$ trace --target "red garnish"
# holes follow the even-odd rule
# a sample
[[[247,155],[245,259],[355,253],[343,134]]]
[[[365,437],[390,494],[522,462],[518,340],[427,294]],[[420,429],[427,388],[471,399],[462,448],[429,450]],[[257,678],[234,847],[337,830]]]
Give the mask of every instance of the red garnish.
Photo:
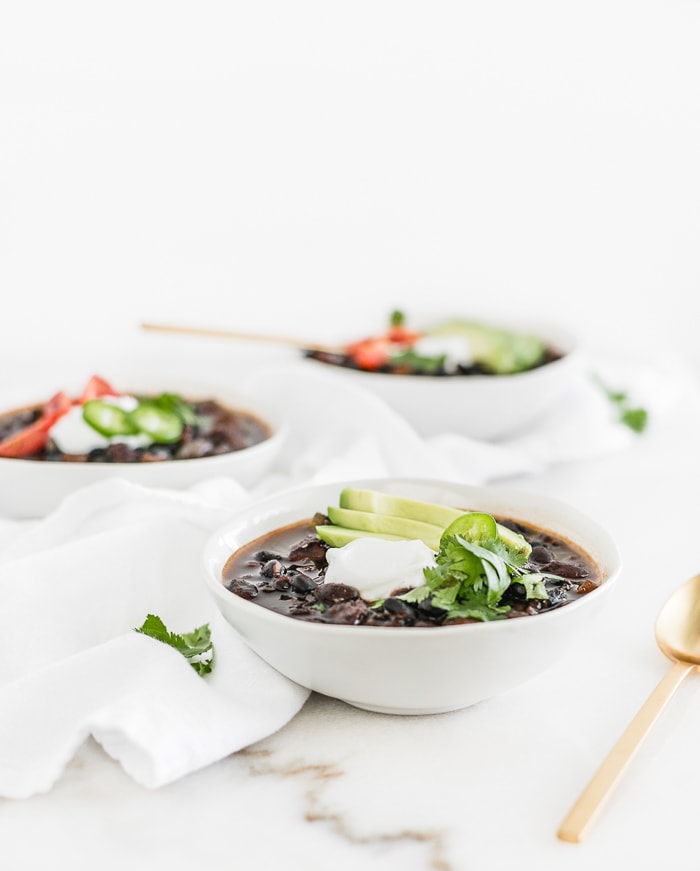
[[[410,330],[402,325],[396,325],[389,328],[387,335],[388,338],[391,342],[403,345],[410,346],[420,338],[420,333]]]
[[[400,353],[406,351],[419,339],[421,334],[407,328],[404,324],[404,315],[399,311],[392,313],[389,326],[385,334],[380,336],[367,338],[349,345],[345,349],[346,353],[360,369],[375,371],[388,364],[393,353]]]
[[[78,401],[81,405],[90,400],[96,399],[105,396],[118,396],[119,392],[113,388],[109,382],[97,375],[93,375],[86,385]]]
[[[64,392],[59,392],[48,401],[44,407],[40,418],[19,432],[12,435],[0,442],[0,457],[11,458],[19,458],[29,456],[39,452],[45,447],[49,431],[55,422],[70,410],[72,404],[68,396]]]
[[[360,368],[368,370],[376,370],[380,368],[388,362],[391,344],[387,338],[383,337],[366,339],[352,344],[346,348],[346,352]]]

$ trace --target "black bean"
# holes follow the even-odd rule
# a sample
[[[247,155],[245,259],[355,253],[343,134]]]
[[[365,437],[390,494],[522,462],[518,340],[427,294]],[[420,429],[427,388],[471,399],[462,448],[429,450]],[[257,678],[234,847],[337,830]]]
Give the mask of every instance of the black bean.
[[[508,588],[506,593],[503,598],[506,601],[510,602],[525,601],[527,598],[527,592],[525,586],[519,582],[513,582]]]
[[[302,561],[307,560],[312,562],[318,566],[325,566],[327,563],[326,557],[327,545],[319,540],[315,535],[309,535],[290,549],[289,558],[292,561]]]
[[[423,617],[435,622],[440,622],[445,619],[447,612],[442,609],[433,606],[430,598],[424,600],[417,605],[418,610]]]
[[[538,545],[533,547],[530,557],[532,561],[539,564],[552,562],[553,557],[552,553],[543,545]]]
[[[259,562],[264,563],[270,560],[282,560],[283,558],[280,554],[276,553],[266,550],[261,550],[254,554],[254,559],[258,560]]]
[[[587,570],[571,563],[567,563],[555,560],[548,563],[542,567],[542,571],[549,573],[558,575],[565,578],[574,579],[585,578],[588,574]]]
[[[284,565],[277,559],[269,559],[263,566],[260,571],[261,577],[271,578],[280,576],[285,573]]]
[[[359,591],[354,587],[340,583],[323,583],[316,588],[316,597],[319,602],[327,605],[331,605],[343,602],[355,600],[359,598]]]
[[[182,444],[177,450],[174,455],[175,459],[194,459],[204,457],[215,453],[211,439],[201,438],[195,438]]]
[[[245,599],[252,599],[256,597],[259,591],[255,585],[240,579],[233,579],[228,588],[232,592]]]
[[[415,613],[413,607],[408,603],[399,598],[389,597],[384,601],[384,609],[391,614],[407,618],[411,618],[415,617]]]
[[[299,572],[291,581],[291,587],[298,595],[305,595],[315,589],[315,585],[313,581],[303,573]]]
[[[360,599],[353,601],[344,601],[331,606],[324,614],[331,622],[355,625],[362,623],[366,619],[369,609],[366,603]]]

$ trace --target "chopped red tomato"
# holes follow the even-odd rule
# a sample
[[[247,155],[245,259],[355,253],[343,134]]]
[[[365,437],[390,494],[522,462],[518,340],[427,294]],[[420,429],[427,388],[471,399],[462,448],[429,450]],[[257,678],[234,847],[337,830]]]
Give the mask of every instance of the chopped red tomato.
[[[69,411],[72,405],[70,399],[63,391],[59,391],[46,403],[42,411],[42,419],[47,418],[51,418],[53,422]]]
[[[68,412],[72,404],[68,396],[60,391],[45,404],[40,418],[19,432],[12,435],[0,442],[0,457],[11,458],[21,458],[37,453],[43,449],[47,441],[49,430],[58,419]]]
[[[387,338],[383,337],[366,339],[349,345],[346,349],[347,353],[360,368],[370,370],[375,370],[380,368],[388,362],[391,343]]]
[[[105,396],[118,396],[119,392],[113,388],[109,382],[97,375],[93,375],[86,385],[78,401],[78,404],[83,404],[88,401]]]
[[[377,370],[389,362],[392,352],[400,353],[411,347],[421,334],[408,329],[401,324],[392,323],[385,335],[367,338],[349,345],[345,349],[347,354],[355,363],[358,367],[368,370]]]
[[[421,334],[415,331],[410,330],[402,325],[396,325],[390,327],[387,333],[387,337],[391,342],[407,346],[411,345],[419,339]]]

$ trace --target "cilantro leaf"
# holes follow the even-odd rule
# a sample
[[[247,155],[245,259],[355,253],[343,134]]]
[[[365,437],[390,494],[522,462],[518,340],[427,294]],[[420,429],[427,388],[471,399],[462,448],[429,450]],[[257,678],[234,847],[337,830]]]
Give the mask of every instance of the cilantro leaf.
[[[169,631],[159,616],[148,614],[142,626],[133,631],[146,635],[172,647],[184,656],[195,670],[202,676],[211,672],[214,665],[214,653],[209,624],[198,627],[191,632],[180,635]]]
[[[620,423],[628,427],[637,434],[641,434],[647,427],[649,414],[645,408],[641,407],[631,407],[627,393],[619,390],[613,390],[604,384],[599,376],[595,375],[592,378],[605,394],[610,401],[618,409],[618,419]]]
[[[419,602],[429,598],[431,605],[447,612],[447,618],[467,618],[485,621],[503,619],[510,606],[500,604],[505,593],[513,582],[523,584],[528,599],[549,599],[544,580],[555,575],[528,571],[523,567],[528,561],[503,544],[499,537],[481,539],[478,545],[461,534],[443,535],[435,565],[424,568],[425,584],[398,597],[407,601]]]
[[[646,409],[642,408],[632,408],[623,411],[620,418],[621,422],[637,433],[642,433],[646,428],[648,421],[648,413]]]
[[[541,573],[528,573],[520,575],[516,581],[524,585],[527,599],[540,599],[545,600],[549,598],[544,582],[545,577],[559,577]]]
[[[430,589],[426,584],[412,589],[405,593],[397,597],[402,600],[411,603],[419,603],[425,600],[430,594]]]
[[[403,351],[392,354],[390,359],[392,366],[407,366],[417,373],[430,374],[435,374],[443,369],[446,358],[445,354],[433,356],[422,355],[409,348]]]

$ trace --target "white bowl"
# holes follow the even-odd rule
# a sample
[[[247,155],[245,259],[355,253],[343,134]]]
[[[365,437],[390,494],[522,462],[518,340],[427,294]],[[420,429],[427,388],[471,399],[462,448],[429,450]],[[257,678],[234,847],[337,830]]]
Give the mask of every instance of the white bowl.
[[[558,359],[528,371],[507,375],[430,376],[422,375],[399,375],[358,370],[310,359],[307,364],[334,372],[338,378],[372,391],[403,417],[423,436],[452,432],[479,439],[495,440],[514,435],[533,424],[555,404],[576,382],[582,371],[580,345],[573,333],[560,327],[540,324],[531,327],[521,322],[514,324],[488,320],[489,325],[531,333],[545,340],[563,356]]]
[[[205,581],[224,617],[262,659],[296,683],[363,709],[394,714],[428,714],[454,710],[496,696],[538,675],[561,657],[578,633],[593,637],[595,619],[622,567],[618,551],[610,536],[592,520],[568,505],[537,495],[494,488],[478,488],[437,481],[406,479],[382,479],[366,481],[348,481],[289,490],[247,508],[211,537],[204,551]],[[333,625],[306,622],[274,612],[230,592],[222,583],[222,570],[229,556],[243,545],[271,530],[311,516],[336,502],[344,486],[366,487],[426,501],[485,511],[534,524],[574,542],[592,557],[602,574],[603,584],[574,602],[537,615],[484,623],[424,628]]]
[[[119,391],[157,395],[163,392],[176,392],[187,398],[213,398],[230,408],[251,413],[270,426],[272,435],[262,442],[235,452],[200,458],[142,463],[60,462],[23,459],[0,458],[0,515],[16,518],[39,518],[56,508],[65,497],[82,487],[109,478],[117,477],[150,487],[182,489],[215,477],[231,477],[247,488],[259,481],[277,457],[286,436],[287,424],[279,411],[259,399],[218,384],[161,375],[130,375],[122,380],[105,371],[105,376]],[[87,374],[81,381],[60,382],[55,376],[53,388],[17,389],[11,394],[7,391],[0,414],[44,402],[59,389],[64,389],[71,396],[80,394],[79,384],[87,381]]]

